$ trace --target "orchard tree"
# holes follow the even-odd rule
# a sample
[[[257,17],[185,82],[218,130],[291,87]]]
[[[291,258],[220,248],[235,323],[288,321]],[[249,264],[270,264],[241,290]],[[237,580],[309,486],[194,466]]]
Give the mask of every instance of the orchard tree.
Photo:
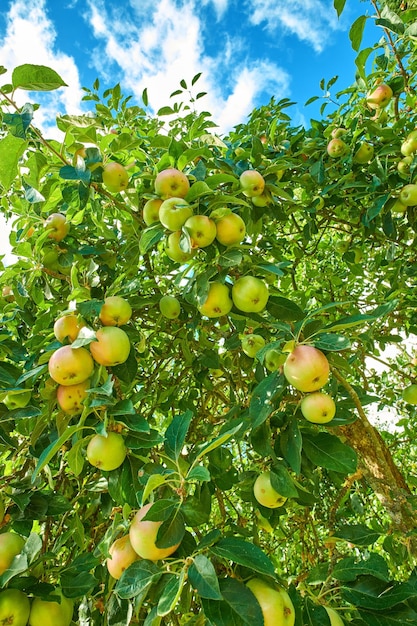
[[[196,110],[198,74],[189,84],[182,80],[171,104],[150,115],[145,89],[142,106],[132,104],[117,85],[102,92],[98,79],[84,94],[91,114],[56,118],[62,139],[49,139],[35,127],[37,102],[16,106],[15,92],[66,89],[62,79],[49,67],[25,65],[12,69],[12,83],[1,87],[0,185],[2,213],[14,224],[10,237],[15,261],[1,268],[0,403],[0,624],[37,625],[310,626],[403,626],[417,623],[416,516],[417,454],[416,303],[417,159],[417,9],[414,2],[374,2],[374,17],[359,17],[349,30],[358,68],[355,84],[333,95],[336,78],[324,81],[321,114],[307,128],[293,126],[289,100],[273,98],[227,135],[219,137],[210,113]],[[362,31],[370,18],[381,28],[381,40],[372,47],[361,48]],[[395,428],[376,430],[369,417],[389,415]],[[340,16],[345,0],[334,0],[334,8]]]

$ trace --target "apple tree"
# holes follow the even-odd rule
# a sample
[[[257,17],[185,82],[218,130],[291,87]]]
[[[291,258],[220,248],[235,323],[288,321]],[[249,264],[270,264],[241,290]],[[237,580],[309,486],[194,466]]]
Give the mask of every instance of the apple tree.
[[[1,304],[0,365],[0,622],[17,625],[200,626],[401,626],[417,623],[416,532],[417,444],[416,308],[417,156],[417,8],[413,2],[371,2],[373,14],[359,17],[350,29],[350,41],[357,52],[355,84],[334,93],[336,77],[322,81],[323,96],[313,96],[306,105],[322,100],[320,115],[305,128],[293,125],[290,100],[273,97],[225,136],[219,136],[210,113],[197,109],[199,76],[181,82],[170,103],[152,115],[145,89],[139,106],[116,85],[103,90],[98,80],[84,92],[89,114],[57,116],[56,140],[36,128],[37,92],[66,88],[60,76],[51,68],[26,64],[12,69],[11,83],[1,86],[0,175],[1,211],[12,224],[13,263],[0,263]],[[361,47],[363,28],[371,18],[381,29],[381,38],[373,47]],[[15,92],[29,91],[31,102],[18,107]],[[334,0],[334,9],[340,16],[346,2]]]

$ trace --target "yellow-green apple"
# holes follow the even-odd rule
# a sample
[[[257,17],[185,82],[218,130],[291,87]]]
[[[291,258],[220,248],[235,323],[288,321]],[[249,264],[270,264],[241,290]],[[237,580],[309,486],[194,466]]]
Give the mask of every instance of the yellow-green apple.
[[[330,422],[333,418],[336,412],[336,406],[332,397],[324,393],[318,391],[309,394],[303,398],[300,404],[300,408],[303,415],[310,422],[318,424],[322,424]]]
[[[106,566],[111,576],[117,580],[121,577],[122,573],[134,562],[140,558],[133,548],[130,542],[129,533],[115,540],[109,548],[110,557],[106,559]]]
[[[63,412],[72,415],[81,412],[83,409],[83,404],[88,395],[87,392],[90,386],[90,381],[88,378],[87,380],[77,384],[71,385],[59,385],[57,389],[57,402]]]
[[[5,532],[0,534],[0,575],[2,575],[10,566],[13,560],[22,550],[25,544],[25,540],[18,534],[11,532]]]
[[[406,138],[401,145],[401,153],[406,157],[413,155],[417,150],[417,129],[410,133]]]
[[[104,471],[111,471],[119,467],[125,459],[127,453],[127,449],[125,445],[124,439],[121,434],[110,431],[106,436],[98,434],[92,436],[88,444],[86,452],[86,457],[90,464]]]
[[[236,281],[232,288],[232,297],[234,305],[241,311],[246,312],[261,312],[266,306],[269,296],[269,292],[268,287],[263,280],[252,276],[243,276]]]
[[[67,234],[68,234],[70,229],[70,225],[67,221],[66,216],[60,213],[53,213],[47,217],[44,223],[44,227],[48,230],[48,238],[52,239],[58,242],[64,239]]]
[[[271,481],[271,472],[265,471],[258,475],[253,486],[253,493],[258,503],[268,508],[277,508],[282,506],[286,502],[287,498],[278,493],[272,486]]]
[[[7,285],[2,288],[2,297],[8,302],[13,302],[15,299],[14,292],[13,294],[13,289],[8,285]]]
[[[74,605],[73,600],[64,596],[61,589],[55,589],[51,597],[51,601],[46,600],[39,598],[34,598],[31,607],[29,619],[29,626],[70,626],[72,619]]]
[[[191,259],[196,253],[197,249],[191,249],[187,252],[182,249],[180,245],[182,231],[178,230],[169,234],[166,240],[165,251],[168,257],[172,260],[179,263],[185,263]]]
[[[227,314],[231,311],[233,304],[230,294],[229,288],[225,284],[217,282],[210,283],[206,300],[200,305],[198,307],[199,312],[206,317],[213,318],[220,317]]]
[[[393,92],[390,86],[386,84],[379,84],[373,91],[367,95],[366,100],[367,104],[370,109],[374,110],[386,107],[389,103],[393,95]]]
[[[239,243],[244,239],[246,232],[246,226],[244,220],[236,213],[231,212],[216,220],[216,240],[223,245],[228,246],[234,245]]]
[[[408,207],[404,204],[398,199],[396,199],[396,200],[392,206],[391,207],[391,212],[393,213],[397,213],[401,214],[406,212]]]
[[[59,348],[53,353],[49,360],[48,366],[49,374],[54,381],[61,385],[72,385],[80,383],[91,377],[94,369],[94,362],[89,351],[83,347],[75,348],[67,345]]]
[[[350,242],[347,240],[338,240],[335,244],[335,250],[341,254],[344,254],[349,248]]]
[[[372,145],[367,142],[361,142],[360,146],[356,151],[353,157],[353,162],[359,164],[365,164],[372,160],[374,155],[374,149],[373,145]]]
[[[162,523],[161,521],[147,521],[143,519],[153,504],[149,503],[141,508],[135,515],[131,523],[129,530],[129,535],[131,544],[136,553],[142,558],[147,560],[156,561],[167,558],[176,551],[181,543],[176,543],[171,546],[160,548],[156,546],[157,537],[158,531]]]
[[[283,368],[284,374],[288,382],[298,390],[306,393],[319,390],[327,383],[330,370],[329,363],[325,355],[319,349],[309,345],[299,344],[294,349],[287,357]]]
[[[193,215],[193,209],[184,198],[176,197],[171,197],[165,200],[164,200],[160,207],[159,214],[159,219],[163,226],[172,232],[180,230],[188,218]]]
[[[17,389],[8,392],[4,398],[3,402],[9,410],[13,410],[27,406],[31,398],[31,390],[25,389]]]
[[[417,384],[413,383],[405,388],[402,393],[402,399],[409,404],[416,405],[417,405]]]
[[[259,350],[261,350],[265,345],[265,339],[259,334],[252,333],[244,335],[241,339],[241,343],[243,352],[249,357],[254,358]]]
[[[196,214],[198,215],[193,215],[186,220],[183,226],[183,229],[187,230],[191,240],[191,244],[193,248],[201,248],[206,247],[212,243],[216,236],[216,224],[212,219],[205,215]]]
[[[159,303],[159,307],[161,314],[165,317],[169,319],[176,319],[180,314],[181,310],[181,306],[179,300],[174,296],[169,295],[165,295],[161,297]]]
[[[246,170],[241,174],[239,178],[240,184],[243,194],[247,197],[252,197],[261,195],[263,193],[265,186],[265,180],[261,174],[257,170],[252,169]]]
[[[128,301],[124,298],[120,296],[110,296],[105,299],[100,311],[99,318],[103,325],[108,326],[121,326],[125,324],[130,320],[132,313],[132,309]]]
[[[417,184],[409,184],[404,186],[401,190],[399,194],[399,201],[406,206],[413,206],[417,205]]]
[[[74,314],[69,314],[60,317],[55,321],[53,329],[56,339],[62,343],[67,339],[71,342],[75,341],[82,327],[84,327],[85,323],[78,315]]]
[[[161,205],[163,201],[161,198],[154,198],[148,200],[145,204],[143,208],[143,219],[146,225],[149,226],[154,223],[159,221],[159,210]]]
[[[343,128],[339,127],[334,129],[331,131],[331,137],[334,138],[338,138],[346,134],[347,130]]]
[[[252,199],[252,203],[257,207],[265,207],[269,205],[272,201],[272,198],[269,192],[267,192],[264,190],[265,191],[261,194],[257,196],[253,196]]]
[[[348,152],[349,148],[347,144],[343,140],[339,138],[333,138],[328,142],[327,147],[327,152],[330,157],[335,158],[339,158],[343,156]]]
[[[0,624],[4,625],[19,626],[26,626],[28,622],[30,611],[30,602],[28,596],[21,590],[12,588],[8,588],[0,592]]]
[[[180,198],[184,198],[188,192],[190,185],[188,178],[183,172],[175,168],[168,168],[158,173],[155,179],[154,187],[155,189],[155,193],[161,198],[165,199],[173,197]]]
[[[413,160],[413,156],[406,156],[398,162],[397,167],[397,169],[399,173],[402,178],[407,178],[410,176],[411,170],[411,164]]]
[[[324,607],[328,614],[330,621],[330,626],[344,626],[344,623],[337,611],[332,608],[324,606],[326,607]]]
[[[103,183],[108,191],[112,193],[117,193],[127,188],[129,180],[129,176],[127,171],[124,166],[116,162],[110,162],[105,165],[103,169],[102,175],[102,179]]]
[[[295,611],[294,606],[287,592],[282,588],[276,588],[271,586],[259,578],[252,578],[246,583],[247,587],[251,590],[258,602],[262,611],[264,622],[264,626],[294,626],[295,622]]]
[[[112,367],[113,366],[124,363],[128,358],[130,351],[130,342],[128,336],[124,330],[115,326],[105,326],[96,332],[96,340],[90,344],[90,350],[94,360],[101,365]]]
[[[278,350],[274,348],[270,348],[265,354],[264,359],[264,364],[267,369],[272,372],[277,370],[284,362],[286,357]]]

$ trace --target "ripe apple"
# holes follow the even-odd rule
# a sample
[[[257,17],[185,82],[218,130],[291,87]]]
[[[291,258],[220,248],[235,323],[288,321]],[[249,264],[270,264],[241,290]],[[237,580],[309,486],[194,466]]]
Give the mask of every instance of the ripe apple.
[[[215,221],[205,215],[193,215],[187,219],[182,228],[187,230],[190,236],[192,248],[201,248],[206,247],[212,243],[215,239],[217,231]]]
[[[70,228],[70,224],[66,221],[66,216],[60,213],[53,213],[47,217],[44,223],[44,227],[49,231],[48,238],[52,239],[58,242],[64,239],[69,232]]]
[[[209,287],[209,290],[205,302],[198,307],[199,312],[204,316],[211,318],[221,317],[221,316],[226,315],[232,310],[233,302],[230,296],[229,288],[224,284],[217,282],[212,282]]]
[[[402,395],[402,399],[409,404],[416,405],[417,405],[417,383],[416,385],[415,383],[408,386],[403,390]]]
[[[10,566],[15,556],[17,556],[22,550],[25,544],[25,540],[18,534],[11,532],[5,532],[0,534],[0,575],[2,575]]]
[[[108,191],[112,193],[117,193],[127,188],[129,180],[129,176],[127,171],[124,166],[116,162],[110,162],[105,165],[103,169],[102,176],[102,181]]]
[[[94,369],[94,362],[89,351],[83,347],[75,348],[68,345],[59,348],[53,353],[49,360],[48,367],[51,378],[60,385],[72,385],[80,383],[91,377]]]
[[[295,611],[294,606],[288,594],[284,589],[272,587],[259,578],[252,578],[246,584],[256,598],[262,610],[264,621],[264,626],[294,626],[295,620]]]
[[[86,452],[86,457],[90,464],[104,471],[111,471],[119,467],[125,459],[127,451],[122,435],[115,432],[108,432],[106,436],[98,434],[92,436],[88,444]]]
[[[399,197],[399,201],[406,206],[413,206],[417,205],[417,184],[409,184],[404,186],[400,192]]]
[[[120,296],[108,296],[104,301],[99,314],[99,318],[103,325],[108,326],[121,326],[125,324],[130,320],[132,313],[131,306],[127,300]]]
[[[386,107],[389,103],[393,95],[393,92],[389,85],[381,84],[376,87],[374,91],[367,95],[366,100],[368,107],[372,110],[374,110]]]
[[[77,384],[71,385],[59,385],[57,389],[57,402],[63,412],[72,415],[81,412],[83,409],[83,401],[88,397],[87,390],[90,386],[90,381],[88,378],[87,380]]]
[[[408,178],[411,172],[411,164],[413,160],[413,156],[406,156],[398,162],[397,167],[397,169],[399,173],[402,178]]]
[[[110,547],[109,550],[110,557],[106,559],[106,565],[109,572],[112,577],[118,580],[126,569],[134,562],[140,558],[132,547],[130,540],[129,533],[115,540]]]
[[[239,243],[244,239],[246,232],[246,226],[244,221],[238,214],[231,212],[226,215],[216,220],[216,240],[223,245],[228,246],[234,245]]]
[[[168,257],[172,260],[179,263],[185,263],[191,259],[196,253],[197,249],[192,249],[191,248],[189,252],[185,252],[180,246],[180,240],[182,235],[182,231],[178,229],[178,231],[170,233],[166,240],[165,251]]]
[[[391,212],[393,213],[397,213],[401,214],[406,212],[408,207],[397,199],[393,205],[391,207]]]
[[[143,208],[143,218],[146,225],[149,226],[154,223],[159,221],[159,210],[161,205],[163,201],[161,198],[155,198],[153,199],[149,199],[145,204]]]
[[[409,134],[401,145],[400,149],[402,154],[406,157],[413,155],[417,150],[417,129],[409,133]]]
[[[283,364],[285,360],[285,356],[278,350],[274,348],[270,348],[265,354],[264,359],[264,364],[267,370],[272,372],[277,371],[279,367]]]
[[[180,314],[181,310],[181,306],[179,300],[175,296],[167,295],[163,295],[159,302],[159,307],[161,314],[165,317],[169,319],[176,319]]]
[[[30,611],[30,602],[28,597],[24,592],[17,589],[9,588],[0,592],[0,624],[4,625],[8,624],[14,626],[26,626],[28,622]]]
[[[180,544],[180,542],[165,548],[160,548],[156,546],[157,534],[162,521],[143,521],[143,517],[147,514],[153,503],[149,503],[141,508],[136,514],[133,519],[130,526],[129,533],[130,541],[132,546],[135,551],[141,558],[153,561],[157,561],[161,559],[165,559],[176,551]]]
[[[51,598],[59,597],[59,601],[49,601],[38,598],[34,598],[31,607],[29,619],[29,626],[70,626],[72,621],[73,609],[73,600],[65,597],[60,589],[56,589],[51,596]]]
[[[337,611],[332,608],[324,606],[326,607],[324,607],[327,612],[330,619],[330,626],[344,626],[344,623]]]
[[[301,411],[305,419],[313,423],[322,424],[330,422],[333,418],[336,412],[336,406],[332,397],[324,393],[318,391],[305,396],[302,400],[300,404]]]
[[[235,282],[232,288],[232,297],[234,305],[241,311],[246,312],[261,312],[266,306],[269,296],[268,286],[261,279],[251,276],[243,276]]]
[[[193,209],[184,198],[176,197],[171,197],[165,200],[164,200],[160,207],[159,214],[159,219],[164,227],[171,231],[176,231],[180,230],[188,218],[193,215]]]
[[[243,194],[247,197],[252,197],[261,195],[263,193],[265,186],[265,181],[262,175],[256,170],[246,170],[240,175],[239,179],[241,187]]]
[[[257,334],[247,334],[242,337],[241,342],[243,352],[248,356],[252,358],[256,356],[257,352],[265,346],[265,339],[261,335]]]
[[[173,197],[180,198],[184,198],[189,191],[190,185],[188,178],[183,172],[173,168],[169,168],[158,173],[155,180],[155,193],[161,198],[165,199]]]
[[[13,410],[27,406],[31,398],[31,390],[24,389],[18,390],[17,389],[7,393],[3,400],[3,402],[9,410]]]
[[[332,138],[338,138],[344,135],[347,131],[346,129],[342,128],[339,127],[332,130],[331,135]]]
[[[322,352],[313,346],[299,344],[294,349],[287,357],[283,369],[285,377],[290,384],[300,391],[305,392],[310,392],[318,390],[324,386],[328,381],[330,369],[328,360]]]
[[[361,142],[360,146],[355,153],[353,157],[353,162],[359,164],[364,164],[368,163],[373,159],[374,153],[374,147],[370,144],[366,142]]]
[[[97,341],[93,341],[90,345],[90,350],[94,360],[101,365],[107,366],[111,367],[125,362],[129,355],[131,346],[128,336],[124,330],[114,326],[106,326],[96,331],[96,337]]]
[[[265,471],[256,478],[253,488],[253,492],[256,499],[261,505],[270,508],[277,508],[282,506],[286,502],[287,498],[278,493],[271,485],[271,472]]]
[[[343,140],[339,138],[332,138],[327,145],[327,152],[330,157],[335,158],[339,158],[343,156],[348,152],[349,148],[347,144]]]
[[[75,314],[69,314],[60,317],[55,321],[53,329],[56,339],[62,343],[67,339],[71,342],[75,341],[78,335],[81,328],[85,326],[85,322],[79,318],[79,316]]]

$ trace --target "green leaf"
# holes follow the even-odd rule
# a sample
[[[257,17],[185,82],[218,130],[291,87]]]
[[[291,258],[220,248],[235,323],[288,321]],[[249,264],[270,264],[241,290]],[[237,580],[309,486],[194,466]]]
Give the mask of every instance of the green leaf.
[[[140,254],[144,255],[159,242],[165,235],[165,230],[162,224],[158,224],[149,227],[142,231],[139,243]]]
[[[172,574],[168,574],[166,583],[159,598],[157,606],[157,612],[158,616],[164,616],[169,614],[175,607],[180,597],[186,578],[186,571],[184,567],[179,576]]]
[[[262,550],[257,546],[242,539],[234,537],[228,537],[222,539],[217,543],[210,547],[210,551],[217,556],[249,568],[254,571],[275,578],[275,570],[273,564]]]
[[[334,0],[334,7],[339,18],[343,11],[345,6],[346,0]]]
[[[282,321],[298,321],[303,319],[305,315],[304,311],[294,302],[284,297],[278,296],[270,296],[268,300],[267,307],[268,312],[276,319]]]
[[[254,597],[253,593],[249,590],[247,586],[235,578],[229,578],[220,581],[220,589],[225,601],[237,614],[241,616],[243,623],[248,626],[261,626],[264,622],[261,607]]]
[[[7,192],[18,173],[18,164],[21,157],[27,146],[27,142],[23,139],[9,134],[0,140],[0,183],[4,188]]]
[[[303,439],[303,450],[311,462],[316,465],[337,472],[345,474],[350,474],[356,471],[357,463],[357,456],[354,450],[340,441],[338,437],[326,432],[321,432],[317,434],[305,433]]]
[[[188,481],[192,480],[196,480],[202,482],[211,480],[211,476],[209,470],[205,467],[200,465],[200,466],[193,467],[191,471],[187,474],[187,477],[186,477]]]
[[[298,496],[298,491],[295,485],[291,476],[288,471],[282,463],[274,465],[270,474],[272,487],[281,495],[290,498]]]
[[[220,446],[231,438],[235,434],[241,429],[241,423],[230,430],[226,431],[204,446],[199,452],[194,462],[196,462],[211,451]]]
[[[367,574],[372,575],[384,581],[389,581],[389,576],[388,565],[382,556],[374,553],[370,553],[369,557],[359,560],[355,557],[348,557],[344,558],[337,563],[332,572],[332,576],[338,580],[346,582],[354,580],[360,576]]]
[[[148,100],[148,95],[147,88],[145,88],[142,92],[142,100],[144,105],[147,106],[148,106],[149,101]]]
[[[4,113],[3,118],[4,123],[8,125],[10,133],[14,136],[19,138],[26,139],[26,132],[30,125],[33,118],[33,106],[29,104],[25,104],[21,109],[20,113]]]
[[[330,619],[327,612],[324,607],[312,602],[309,598],[305,603],[304,618],[304,622],[306,626],[331,626]]]
[[[159,527],[157,536],[156,545],[159,548],[168,548],[181,542],[185,533],[185,527],[182,514],[177,510],[173,512],[170,518],[163,522],[161,526]]]
[[[327,351],[339,351],[348,349],[351,347],[351,343],[349,339],[341,335],[322,332],[324,333],[317,334],[317,337],[314,341],[314,346],[319,349]]]
[[[362,576],[349,585],[343,585],[342,590],[343,598],[354,606],[376,611],[384,611],[404,602],[417,599],[417,594],[412,585],[407,583],[389,582],[382,581],[373,576]]]
[[[293,415],[288,421],[287,426],[283,432],[281,432],[280,441],[280,445],[283,457],[294,472],[298,475],[301,470],[301,465],[302,437],[297,418]]]
[[[370,322],[374,321],[377,317],[375,315],[365,314],[356,314],[358,315],[348,316],[340,319],[327,325],[325,329],[339,330],[343,330],[354,327],[363,325]]]
[[[260,426],[270,415],[274,409],[274,399],[283,392],[286,386],[284,376],[278,371],[271,373],[260,382],[255,388],[252,393],[249,408],[249,415],[252,421],[252,426],[254,429]]]
[[[366,626],[415,626],[417,623],[417,612],[411,608],[403,604],[399,604],[390,611],[385,611],[382,613],[372,613],[368,611],[359,609],[358,612]]]
[[[192,411],[188,410],[183,414],[174,417],[171,423],[168,427],[165,434],[165,440],[164,445],[166,453],[172,460],[177,461],[182,451],[185,441],[193,416]]]
[[[12,83],[14,89],[20,88],[21,89],[31,91],[50,91],[67,85],[55,71],[48,67],[41,65],[25,64],[15,68],[12,73]]]
[[[376,542],[381,535],[382,534],[362,524],[352,524],[343,526],[337,528],[334,533],[335,536],[361,547],[368,546]]]
[[[120,598],[114,593],[112,593],[106,605],[106,626],[128,626],[130,625],[133,613],[133,608],[131,603],[127,600]]]
[[[201,598],[205,598],[215,600],[222,600],[222,595],[220,591],[217,574],[211,561],[205,556],[200,554],[195,557],[188,571],[188,577],[191,584]]]
[[[162,573],[162,571],[157,565],[150,561],[146,560],[138,560],[132,564],[123,572],[121,577],[115,587],[115,591],[120,598],[128,599],[133,598],[138,595],[146,593],[151,585],[159,579]]]
[[[204,196],[208,194],[213,194],[213,192],[207,184],[203,181],[198,181],[192,184],[185,198],[185,200],[190,203],[194,202],[198,197]]]
[[[72,437],[72,435],[84,428],[84,426],[74,425],[66,429],[61,436],[49,445],[41,454],[39,458],[31,479],[32,483],[34,483],[40,471],[44,468],[60,449],[66,441]]]
[[[165,483],[165,481],[170,477],[167,475],[157,474],[153,474],[149,476],[149,477],[142,495],[142,503],[146,502],[150,494],[156,489]]]
[[[349,32],[349,37],[351,41],[352,47],[355,51],[359,50],[362,40],[364,29],[366,23],[367,17],[362,15],[358,17],[352,25]]]

